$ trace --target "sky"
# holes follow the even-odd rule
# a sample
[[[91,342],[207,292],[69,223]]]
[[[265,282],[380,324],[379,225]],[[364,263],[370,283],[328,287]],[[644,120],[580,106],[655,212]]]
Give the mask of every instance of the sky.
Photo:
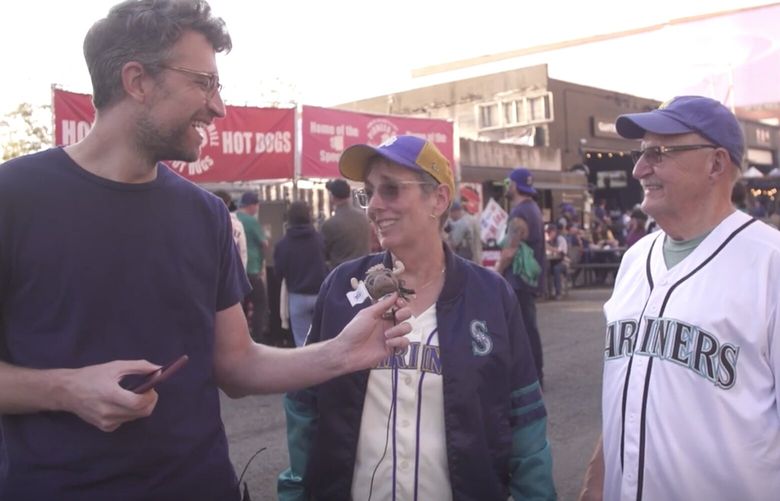
[[[390,2],[347,0],[314,1],[286,0],[277,1],[211,0],[213,12],[224,19],[233,39],[233,51],[217,59],[224,89],[222,94],[227,104],[261,106],[277,102],[328,106],[451,79],[456,75],[436,75],[422,79],[412,77],[412,70],[441,63],[656,24],[676,18],[772,3],[758,0],[657,0],[653,2],[625,0],[594,0],[583,3],[569,0],[480,0],[476,3],[433,0],[397,0]],[[82,54],[82,39],[92,23],[106,14],[115,1],[9,0],[0,21],[0,45],[3,49],[4,76],[0,96],[0,116],[25,101],[38,105],[49,104],[51,84],[58,84],[67,91],[91,93],[90,82]],[[642,73],[642,87],[637,87],[636,95],[663,100],[670,96],[662,80],[670,78],[661,70]],[[594,71],[594,66],[583,67],[584,60],[574,55],[557,58],[551,77],[577,82],[579,72]],[[613,90],[625,91],[623,82],[615,82]],[[650,54],[660,65],[665,54]],[[545,54],[535,56],[531,62],[545,62]],[[635,54],[637,60],[647,59],[648,54]]]

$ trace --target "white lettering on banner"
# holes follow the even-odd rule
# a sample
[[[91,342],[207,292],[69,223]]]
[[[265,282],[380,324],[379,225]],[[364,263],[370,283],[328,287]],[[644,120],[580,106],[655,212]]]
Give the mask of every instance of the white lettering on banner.
[[[331,135],[336,134],[336,127],[332,125],[328,124],[322,124],[312,121],[310,124],[310,133],[314,134]]]
[[[337,163],[340,157],[340,153],[336,152],[332,152],[320,150],[320,162],[327,163]]]
[[[383,118],[378,118],[368,123],[367,130],[368,143],[373,144],[380,144],[382,143],[391,137],[398,135],[398,129],[395,124]]]
[[[67,120],[61,120],[62,140],[62,146],[68,146],[82,140],[87,134],[91,128],[91,124],[85,121]]]
[[[258,131],[255,135],[255,154],[272,153],[288,153],[292,150],[291,131],[277,131],[264,133]]]
[[[337,151],[343,151],[344,147],[344,136],[338,135],[340,136],[334,136],[330,138],[329,144],[331,149]]]
[[[245,131],[222,131],[223,154],[244,154],[249,153],[253,150],[252,143],[253,132]]]
[[[210,146],[219,146],[219,134],[215,125],[213,123],[208,125],[205,129],[201,127],[199,130],[201,133],[202,138],[201,147]]]
[[[292,137],[290,131],[259,132],[245,131],[227,131],[222,131],[222,153],[228,155],[241,155],[271,153],[289,153],[292,149]]]
[[[171,167],[180,173],[184,174],[186,170],[187,176],[196,176],[209,171],[214,164],[214,160],[209,156],[207,155],[193,162],[188,163],[183,161],[175,161],[171,162]]]
[[[347,125],[345,129],[345,133],[347,137],[359,137],[359,130],[358,128]]]

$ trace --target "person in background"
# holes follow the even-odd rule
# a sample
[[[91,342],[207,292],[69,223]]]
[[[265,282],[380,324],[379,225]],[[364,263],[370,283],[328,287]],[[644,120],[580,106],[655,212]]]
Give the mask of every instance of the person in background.
[[[297,201],[290,204],[287,213],[287,228],[284,236],[274,247],[274,268],[280,280],[284,280],[287,288],[290,322],[295,345],[299,347],[303,345],[310,326],[315,304],[320,287],[327,274],[322,236],[317,232],[312,223],[311,210],[307,202]]]
[[[236,215],[242,224],[246,235],[248,260],[246,267],[246,273],[252,288],[251,292],[247,295],[244,301],[244,311],[250,319],[251,335],[255,341],[271,344],[268,334],[268,298],[265,277],[265,252],[269,245],[265,232],[258,218],[259,206],[259,199],[256,191],[242,193]]]
[[[601,221],[596,220],[592,223],[591,239],[592,245],[599,249],[608,249],[618,247],[618,241],[614,236],[608,225]]]
[[[215,53],[231,50],[232,42],[222,20],[213,16],[209,4],[196,0],[130,0],[116,5],[90,28],[84,40],[84,54],[92,82],[96,118],[90,131],[79,143],[16,158],[0,166],[0,499],[18,501],[144,500],[239,501],[241,495],[220,414],[220,389],[231,397],[304,388],[351,371],[374,366],[395,351],[407,347],[409,309],[393,296],[359,312],[332,341],[297,350],[285,350],[252,343],[240,302],[250,288],[233,241],[230,216],[224,202],[168,167],[163,160],[196,161],[203,141],[199,131],[225,115]],[[190,357],[186,365],[155,387],[139,393],[126,389],[129,377],[147,378],[181,355]],[[393,307],[398,325],[381,318]]]
[[[553,223],[546,225],[546,253],[550,271],[553,277],[554,294],[552,299],[560,300],[563,288],[563,281],[567,271],[568,263],[568,244],[566,238],[561,234],[557,225]]]
[[[617,263],[618,256],[615,249],[619,248],[619,243],[610,229],[607,223],[595,219],[592,223],[591,234],[591,241],[589,255],[589,262],[603,264]],[[607,269],[595,269],[595,283],[602,284],[606,283],[609,274]]]
[[[286,401],[290,466],[279,478],[280,501],[319,499],[345,500],[392,499],[506,501],[508,497],[540,500],[555,499],[550,450],[546,436],[546,413],[518,303],[505,281],[493,272],[455,255],[441,237],[455,185],[449,163],[433,144],[415,136],[397,136],[379,146],[353,145],[343,152],[339,165],[342,176],[365,184],[358,197],[377,227],[384,252],[347,262],[332,272],[322,286],[307,344],[323,342],[369,303],[370,273],[396,277],[410,292],[409,305],[413,313],[410,349],[398,351],[372,369],[289,395]]]
[[[331,196],[331,204],[334,209],[333,215],[322,224],[321,229],[325,244],[325,254],[326,260],[331,270],[342,263],[368,254],[371,236],[369,222],[364,212],[353,207],[352,202],[352,189],[344,179],[335,179],[327,182],[326,186]]]
[[[597,202],[593,209],[593,215],[595,220],[603,222],[606,221],[609,214],[607,207],[607,202],[605,198],[600,198]]]
[[[243,225],[238,218],[235,213],[236,206],[228,192],[223,190],[218,190],[213,193],[223,201],[230,212],[231,224],[233,234],[233,238],[235,242],[241,258],[242,265],[246,268],[248,256],[247,255],[247,248],[246,237]]]
[[[576,208],[570,203],[564,203],[566,202],[560,204],[559,208],[560,210],[560,214],[558,220],[558,228],[563,229],[568,228],[570,224],[574,223],[577,219],[577,215]]]
[[[523,235],[522,239],[506,239],[514,245],[502,249],[500,260],[496,264],[496,271],[502,274],[514,290],[521,309],[533,355],[539,382],[543,383],[543,357],[541,340],[537,322],[535,298],[546,290],[546,261],[544,228],[541,210],[533,198],[536,194],[531,173],[528,169],[520,167],[511,171],[508,180],[507,196],[512,208],[509,215],[508,228],[520,227],[516,233]],[[525,243],[533,250],[533,257],[542,271],[536,284],[527,283],[514,273],[512,264],[521,241]]]
[[[647,217],[643,211],[639,208],[637,208],[632,211],[628,227],[628,232],[626,238],[626,248],[630,247],[640,240],[647,233],[645,227],[647,221]]]
[[[447,231],[447,240],[454,252],[460,256],[473,262],[479,262],[479,257],[475,256],[474,249],[480,239],[479,235],[475,228],[472,218],[468,215],[464,215],[464,211],[461,205],[458,201],[454,201],[450,207],[449,216],[449,220],[445,227]]]

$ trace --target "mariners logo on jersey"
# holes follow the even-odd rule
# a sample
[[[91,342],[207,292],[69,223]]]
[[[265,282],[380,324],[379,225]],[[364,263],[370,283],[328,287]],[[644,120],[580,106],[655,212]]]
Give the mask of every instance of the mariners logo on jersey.
[[[441,375],[442,369],[439,346],[431,345],[427,343],[411,342],[407,347],[402,350],[398,350],[395,354],[388,357],[377,365],[375,369],[418,369],[423,372],[427,372]]]
[[[689,369],[712,382],[719,388],[726,389],[732,388],[736,381],[739,348],[729,343],[723,343],[714,335],[696,326],[672,318],[663,318],[645,317],[644,330],[641,344],[637,350],[638,325],[634,319],[611,322],[607,325],[605,355],[605,362],[634,354],[653,357],[672,362]]]

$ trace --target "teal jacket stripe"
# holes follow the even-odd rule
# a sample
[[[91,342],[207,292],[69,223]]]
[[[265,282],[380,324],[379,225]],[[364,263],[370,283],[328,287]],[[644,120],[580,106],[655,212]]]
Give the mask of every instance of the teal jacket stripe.
[[[514,430],[512,436],[512,453],[510,457],[510,469],[511,473],[510,486],[511,495],[514,500],[553,500],[557,499],[552,476],[552,458],[550,446],[546,438],[546,418],[542,418]]]

